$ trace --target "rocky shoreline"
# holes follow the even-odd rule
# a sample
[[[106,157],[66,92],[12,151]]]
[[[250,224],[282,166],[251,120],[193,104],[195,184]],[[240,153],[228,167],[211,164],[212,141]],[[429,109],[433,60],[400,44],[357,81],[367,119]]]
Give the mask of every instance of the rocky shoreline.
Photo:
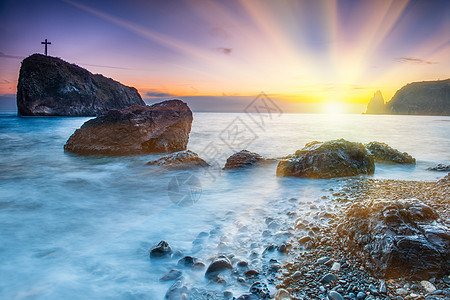
[[[412,279],[406,276],[391,278],[374,273],[364,260],[345,245],[342,238],[336,232],[337,225],[347,218],[346,213],[356,203],[378,199],[415,199],[424,203],[436,211],[439,216],[437,221],[448,227],[450,223],[448,207],[449,201],[450,174],[436,182],[385,180],[370,179],[363,176],[337,179],[323,186],[317,200],[296,198],[278,199],[279,214],[262,216],[262,224],[255,223],[255,217],[249,217],[249,224],[260,227],[255,231],[239,220],[239,213],[230,212],[227,216],[237,232],[235,236],[223,232],[218,227],[209,232],[201,232],[193,242],[192,252],[184,253],[162,242],[152,248],[149,255],[153,264],[161,259],[158,254],[163,253],[163,260],[170,266],[165,273],[161,273],[161,282],[171,282],[164,299],[330,299],[364,299],[368,300],[381,299],[448,299],[450,295],[450,279],[449,274],[418,279]],[[200,250],[208,240],[215,256],[206,256]],[[195,282],[206,282],[206,285],[195,286]],[[236,242],[237,246],[231,246],[232,242]]]
[[[280,274],[278,288],[286,289],[291,295],[292,299],[412,299],[450,299],[450,278],[448,273],[442,276],[416,280],[407,277],[385,278],[373,274],[361,257],[351,252],[336,233],[336,226],[346,217],[345,213],[353,204],[370,199],[408,199],[415,198],[433,208],[439,215],[439,221],[443,223],[448,227],[450,223],[448,207],[450,200],[449,190],[450,178],[448,174],[444,179],[434,182],[401,181],[391,180],[359,179],[348,179],[340,191],[330,191],[330,200],[339,203],[341,207],[338,213],[330,217],[329,224],[321,227],[315,225],[299,223],[294,237],[289,248],[290,262],[284,265]],[[305,243],[305,239],[312,242]],[[311,227],[316,227],[312,232]]]

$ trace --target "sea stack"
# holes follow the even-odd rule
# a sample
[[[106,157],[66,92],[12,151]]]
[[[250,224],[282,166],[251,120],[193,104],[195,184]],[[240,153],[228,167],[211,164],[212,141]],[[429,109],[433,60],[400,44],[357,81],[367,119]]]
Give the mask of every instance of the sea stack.
[[[23,60],[20,71],[17,90],[17,100],[18,114],[22,116],[94,116],[102,114],[112,109],[120,109],[134,105],[146,105],[135,88],[126,86],[118,82],[99,74],[93,74],[87,70],[76,65],[66,62],[59,58],[38,54],[34,54]]]
[[[370,101],[367,107],[366,114],[385,114],[386,112],[385,106],[385,102],[383,97],[380,91],[378,90],[374,95]]]
[[[64,149],[67,151],[83,155],[107,155],[111,156],[122,155],[131,155],[151,153],[165,153],[186,150],[189,139],[189,135],[193,118],[192,113],[187,104],[180,100],[168,100],[149,106],[142,106],[136,105],[120,110],[110,110],[106,114],[90,120],[83,124],[80,129],[76,130],[66,143]]]

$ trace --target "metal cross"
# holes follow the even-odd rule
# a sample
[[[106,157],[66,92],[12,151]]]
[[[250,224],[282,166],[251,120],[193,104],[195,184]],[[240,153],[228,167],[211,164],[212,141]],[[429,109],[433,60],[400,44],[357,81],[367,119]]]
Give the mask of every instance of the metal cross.
[[[47,56],[47,45],[51,44],[51,42],[48,42],[46,38],[45,41],[46,42],[42,42],[40,43],[45,45],[45,56]]]

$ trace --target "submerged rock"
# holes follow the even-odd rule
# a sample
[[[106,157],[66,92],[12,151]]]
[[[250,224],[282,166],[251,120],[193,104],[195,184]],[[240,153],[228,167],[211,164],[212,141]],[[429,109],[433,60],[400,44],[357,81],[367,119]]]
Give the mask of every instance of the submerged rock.
[[[172,252],[172,250],[168,243],[165,241],[160,241],[158,244],[153,247],[150,251],[150,258],[161,258],[169,256]]]
[[[373,174],[375,169],[374,162],[363,145],[359,143],[350,142],[342,139],[323,142],[316,141],[306,144],[304,148],[297,151],[291,159],[280,161],[277,167],[277,176],[290,176],[310,178],[328,178],[352,176],[360,174]]]
[[[450,165],[440,164],[436,165],[435,167],[431,167],[426,170],[432,171],[445,172],[449,172],[450,170]]]
[[[84,155],[100,154],[105,155],[130,155],[157,152],[161,153],[185,150],[189,139],[189,135],[193,118],[192,113],[187,104],[179,100],[169,100],[149,106],[134,106],[120,110],[111,110],[107,113],[94,119],[88,121],[75,131],[65,144],[64,149],[71,152]]]
[[[252,166],[260,162],[263,162],[267,160],[267,159],[256,153],[248,151],[249,150],[242,150],[240,151],[235,153],[228,158],[225,165],[223,169],[226,170],[234,169],[243,167],[247,167]]]
[[[17,90],[17,100],[18,114],[25,116],[94,116],[102,114],[112,109],[120,109],[134,105],[146,105],[136,89],[123,85],[116,81],[98,74],[93,74],[85,69],[57,58],[38,54],[34,54],[23,60],[20,71]]]
[[[202,159],[195,153],[189,150],[184,150],[186,151],[182,151],[170,154],[161,158],[160,159],[148,162],[147,165],[155,165],[169,169],[193,168],[198,167],[207,167],[210,165]]]
[[[228,270],[232,270],[232,265],[229,259],[226,257],[222,255],[222,256],[217,257],[209,266],[206,271],[205,276],[208,279],[213,279],[219,275],[219,274]]]
[[[178,270],[174,269],[172,269],[169,271],[164,275],[160,278],[160,281],[169,281],[178,279],[182,276],[182,272]]]
[[[450,267],[450,237],[449,228],[438,221],[438,214],[430,207],[417,199],[395,200],[386,200],[378,199],[356,203],[347,210],[344,222],[338,225],[336,229],[341,240],[347,246],[366,263],[367,267],[377,274],[384,277],[408,277],[412,279],[425,279],[444,274]]]
[[[415,160],[412,156],[405,152],[402,153],[398,150],[391,147],[385,143],[378,142],[374,141],[369,143],[365,145],[370,154],[374,159],[375,162],[391,162],[401,164],[415,164]]]
[[[165,295],[165,299],[172,300],[189,299],[188,294],[189,296],[189,288],[183,285],[183,283],[179,280],[178,280],[169,288]]]

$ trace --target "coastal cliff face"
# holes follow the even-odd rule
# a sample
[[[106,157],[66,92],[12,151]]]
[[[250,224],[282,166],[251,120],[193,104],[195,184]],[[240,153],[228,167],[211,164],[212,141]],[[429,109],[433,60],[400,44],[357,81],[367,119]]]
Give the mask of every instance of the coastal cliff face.
[[[450,115],[450,79],[438,81],[432,81],[416,82],[408,84],[397,91],[393,98],[382,107],[380,100],[374,96],[368,105],[366,113],[369,114],[378,114],[383,113],[387,114],[432,115]]]
[[[93,74],[85,69],[57,58],[35,54],[23,60],[19,76],[17,91],[17,100],[18,114],[24,116],[94,116],[102,114],[112,109],[120,109],[134,105],[146,105],[137,90],[105,77],[99,74]]]
[[[403,114],[426,115],[450,115],[450,79],[440,81],[418,82],[408,84],[396,92],[391,101],[387,103],[387,110],[392,114]]]

